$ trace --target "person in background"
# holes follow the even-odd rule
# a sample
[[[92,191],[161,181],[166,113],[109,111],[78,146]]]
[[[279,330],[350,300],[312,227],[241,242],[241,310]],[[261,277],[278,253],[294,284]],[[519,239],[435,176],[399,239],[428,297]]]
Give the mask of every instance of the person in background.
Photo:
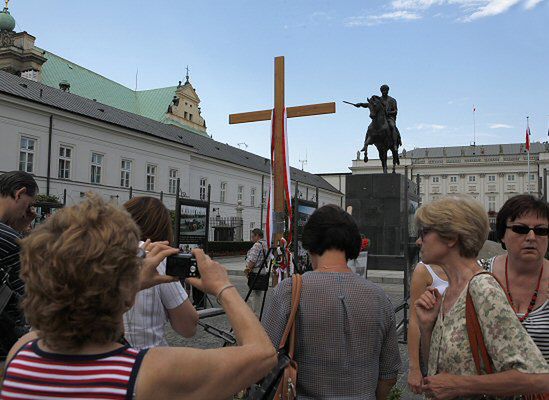
[[[503,248],[507,250],[507,254],[491,258],[484,263],[489,271],[493,273],[507,293],[509,301],[521,323],[542,353],[545,359],[549,364],[549,261],[544,258],[548,248],[549,220],[549,205],[544,201],[529,195],[519,195],[508,199],[497,214],[496,223],[496,235]]]
[[[420,356],[419,349],[420,335],[414,303],[428,288],[436,288],[442,296],[448,286],[447,277],[443,269],[439,266],[434,264],[430,265],[419,262],[414,269],[411,280],[410,309],[410,317],[407,336],[409,361],[408,384],[411,391],[416,394],[421,394],[421,389],[423,378],[420,367]]]
[[[193,250],[201,277],[186,279],[189,283],[214,296],[225,311],[237,338],[238,346],[207,350],[179,347],[162,347],[140,350],[119,343],[123,330],[123,314],[132,307],[137,291],[159,284],[174,281],[173,277],[159,275],[156,267],[165,257],[177,253],[175,249],[161,243],[153,244],[145,258],[141,258],[144,252],[138,246],[140,235],[139,229],[127,212],[93,195],[76,205],[62,209],[21,242],[21,274],[27,288],[22,306],[29,321],[35,330],[19,340],[9,353],[0,399],[62,398],[66,399],[97,398],[149,400],[155,399],[225,399],[262,378],[273,368],[277,361],[276,352],[256,317],[230,282],[226,270],[198,249]]]
[[[0,312],[0,364],[2,364],[11,346],[27,331],[23,314],[19,308],[19,301],[24,292],[24,285],[19,276],[20,268],[19,254],[20,250],[19,241],[31,222],[36,216],[33,206],[35,198],[38,193],[38,186],[32,175],[22,171],[12,171],[0,175],[0,287],[6,299],[5,307]]]
[[[428,365],[428,375],[424,380],[422,389],[425,396],[443,399],[472,399],[484,395],[500,398],[517,395],[537,394],[549,392],[549,368],[540,351],[520,323],[509,303],[503,290],[494,277],[484,273],[477,262],[477,257],[488,236],[489,226],[487,212],[481,204],[470,196],[448,196],[424,205],[416,213],[416,225],[420,228],[417,243],[420,247],[420,256],[424,263],[441,265],[448,278],[449,285],[442,297],[436,288],[428,288],[415,303],[417,319],[421,335],[421,355],[424,365]],[[481,374],[477,374],[469,339],[466,322],[466,298],[468,291],[471,296],[487,350],[493,365],[494,373],[486,374],[486,367],[482,365]]]
[[[188,298],[187,294],[180,282],[171,282],[152,287],[141,291],[137,293],[133,307],[124,314],[125,339],[135,348],[140,349],[161,346],[168,346],[165,336],[165,325],[168,320],[174,331],[185,337],[191,337],[195,334],[198,321],[198,314]],[[134,197],[124,204],[124,208],[129,212],[141,231],[140,246],[146,241],[171,243],[173,239],[172,225],[169,212],[158,198],[144,197]],[[165,275],[166,261],[164,260],[159,265],[157,269],[160,275]]]
[[[246,263],[245,274],[248,278],[248,283],[255,281],[257,286],[261,278],[267,279],[268,270],[266,260],[269,250],[267,242],[264,238],[264,232],[260,229],[256,228],[252,230],[251,239],[254,244],[248,252],[246,256]],[[263,296],[265,290],[257,290],[253,289],[250,295],[250,305],[253,311],[258,315],[260,314]],[[251,274],[261,274],[256,281],[255,279],[255,275]]]
[[[297,333],[295,359],[298,365],[297,394],[299,399],[385,399],[396,380],[401,364],[396,332],[395,315],[390,300],[381,288],[351,271],[347,264],[348,260],[357,258],[362,243],[357,225],[350,215],[336,205],[326,205],[316,210],[304,225],[302,245],[311,255],[313,270],[303,274],[299,306],[295,320]],[[282,281],[274,290],[262,322],[274,346],[278,348],[290,313],[292,288],[292,278]]]

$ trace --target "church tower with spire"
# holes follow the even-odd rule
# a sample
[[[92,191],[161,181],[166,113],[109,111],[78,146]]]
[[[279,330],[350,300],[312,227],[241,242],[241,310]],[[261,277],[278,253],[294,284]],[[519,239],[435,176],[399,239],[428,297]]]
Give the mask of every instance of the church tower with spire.
[[[206,124],[201,115],[200,100],[195,90],[189,80],[189,69],[187,66],[186,71],[186,79],[184,84],[179,83],[172,101],[167,110],[166,118],[179,122],[179,123],[190,127],[200,132],[206,133]]]
[[[14,30],[16,25],[15,19],[10,15],[8,6],[9,0],[6,0],[4,9],[0,13],[0,69],[31,80],[40,81],[40,73],[42,66],[46,60],[41,51],[34,47],[35,37],[25,32],[16,33]]]

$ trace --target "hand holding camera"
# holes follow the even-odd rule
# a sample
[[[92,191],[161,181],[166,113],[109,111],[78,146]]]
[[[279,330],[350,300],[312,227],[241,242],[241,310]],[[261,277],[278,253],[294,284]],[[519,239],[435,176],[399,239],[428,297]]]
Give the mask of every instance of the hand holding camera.
[[[198,289],[209,294],[216,296],[218,295],[220,290],[230,284],[230,283],[226,269],[220,264],[218,262],[214,261],[200,249],[193,249],[192,254],[195,258],[197,263],[200,278],[194,277],[190,277],[186,279],[187,282]]]
[[[142,248],[148,251],[143,263],[140,273],[140,290],[145,289],[160,284],[174,282],[178,280],[178,279],[172,276],[162,275],[159,274],[156,268],[164,258],[177,253],[177,249],[171,247],[166,243],[161,242],[151,243],[149,239],[143,244]]]

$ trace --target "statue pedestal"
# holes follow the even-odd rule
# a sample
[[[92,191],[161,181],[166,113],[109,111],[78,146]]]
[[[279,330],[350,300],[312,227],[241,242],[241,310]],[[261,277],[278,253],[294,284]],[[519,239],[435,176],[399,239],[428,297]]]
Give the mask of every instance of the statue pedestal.
[[[413,225],[413,218],[419,202],[419,197],[416,191],[416,184],[401,174],[363,174],[346,176],[346,208],[354,218],[358,225],[361,233],[370,240],[369,251],[370,255],[404,256],[407,252],[407,248],[410,236],[415,236],[415,229]]]

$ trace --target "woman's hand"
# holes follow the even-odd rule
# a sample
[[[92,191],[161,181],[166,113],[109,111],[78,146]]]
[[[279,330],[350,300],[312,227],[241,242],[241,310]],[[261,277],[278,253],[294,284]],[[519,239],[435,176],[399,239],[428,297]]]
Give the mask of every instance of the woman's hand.
[[[220,264],[218,262],[214,261],[200,249],[193,249],[192,253],[196,259],[201,278],[187,278],[186,281],[193,286],[202,291],[212,295],[217,296],[222,288],[230,284],[230,283],[226,269]]]
[[[427,289],[418,299],[414,304],[416,308],[416,313],[421,333],[431,331],[436,321],[441,305],[441,301],[442,297],[437,289]]]
[[[140,290],[146,289],[156,285],[164,283],[177,282],[178,278],[173,276],[161,275],[157,272],[157,267],[166,257],[177,253],[178,249],[170,247],[164,242],[159,242],[151,243],[149,239],[143,244],[142,248],[146,250],[147,254],[144,260],[140,273]]]
[[[460,386],[459,376],[446,373],[445,372],[432,376],[428,376],[423,379],[423,393],[429,398],[440,400],[452,399],[460,396],[458,389]]]
[[[409,369],[408,376],[408,384],[409,388],[413,393],[418,394],[422,394],[422,388],[423,378],[420,370],[416,368],[412,369]]]

